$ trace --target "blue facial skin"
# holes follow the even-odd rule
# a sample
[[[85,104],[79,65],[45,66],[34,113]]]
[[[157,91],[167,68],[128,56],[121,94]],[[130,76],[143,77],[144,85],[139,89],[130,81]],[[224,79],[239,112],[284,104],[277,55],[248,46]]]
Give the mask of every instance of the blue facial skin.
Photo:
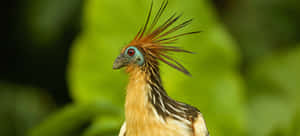
[[[144,57],[143,55],[136,47],[132,46],[131,46],[127,48],[124,53],[120,54],[115,60],[113,65],[113,69],[119,69],[123,67],[128,66],[130,64],[138,64],[136,65],[141,66],[143,65],[145,60],[144,61]],[[127,51],[132,50],[134,51],[130,52],[131,53],[133,53],[129,55],[129,52]]]
[[[139,65],[140,66],[142,66],[144,63],[144,59],[143,54],[136,48],[137,47],[131,46],[129,47],[125,50],[124,55],[129,58],[129,61]],[[130,56],[128,55],[128,51],[129,49],[133,49],[135,52],[136,53],[132,56]]]

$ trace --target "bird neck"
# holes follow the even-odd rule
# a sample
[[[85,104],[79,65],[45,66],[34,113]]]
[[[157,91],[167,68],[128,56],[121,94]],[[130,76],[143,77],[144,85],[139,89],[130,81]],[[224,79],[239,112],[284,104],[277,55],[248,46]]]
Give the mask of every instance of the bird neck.
[[[151,91],[149,86],[147,82],[147,77],[148,77],[145,71],[144,71],[138,67],[134,66],[127,66],[127,71],[129,75],[129,81],[126,92],[125,111],[125,116],[126,120],[127,128],[134,128],[140,126],[142,126],[148,122],[149,124],[149,121],[153,120],[153,116],[151,116],[151,103],[149,103],[148,94]]]
[[[160,76],[159,69],[158,65],[146,64],[147,67],[128,66],[127,71],[129,74],[129,82],[127,87],[125,107],[125,111],[126,121],[139,120],[145,120],[145,118],[151,118],[154,112],[155,116],[157,115],[164,120],[169,117],[186,122],[188,124],[197,116],[199,111],[195,108],[186,104],[171,99],[163,88]]]
[[[152,101],[156,102],[157,101],[163,102],[164,96],[167,96],[167,94],[163,88],[160,77],[159,70],[157,65],[153,65],[150,67],[140,67],[132,65],[127,67],[127,72],[129,75],[129,82],[127,88],[126,96],[125,109],[125,114],[126,118],[131,116],[132,114],[139,113],[143,113],[143,114],[151,112],[154,113],[150,110],[156,110],[155,106],[153,105]],[[137,118],[138,115],[134,115],[135,117],[133,118]]]

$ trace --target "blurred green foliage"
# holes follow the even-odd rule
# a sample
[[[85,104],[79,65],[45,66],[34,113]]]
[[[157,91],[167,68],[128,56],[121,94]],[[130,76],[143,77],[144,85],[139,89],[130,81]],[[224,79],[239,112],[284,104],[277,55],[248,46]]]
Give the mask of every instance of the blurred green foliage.
[[[249,101],[248,103],[249,107],[248,111],[249,117],[249,127],[256,130],[248,132],[252,135],[262,136],[271,135],[292,135],[299,134],[299,123],[294,124],[296,120],[300,117],[298,112],[300,108],[299,82],[300,80],[300,62],[299,64],[300,56],[300,48],[298,48],[289,50],[285,52],[275,53],[262,59],[254,66],[249,70],[249,75],[247,75],[249,80]],[[296,130],[292,127],[298,127]],[[259,127],[256,126],[260,123]]]
[[[189,29],[200,29],[205,32],[199,35],[183,39],[177,45],[191,50],[197,52],[197,55],[179,55],[174,57],[178,58],[188,66],[193,74],[192,78],[188,77],[169,67],[164,65],[162,67],[162,77],[166,88],[171,96],[179,100],[195,105],[202,111],[205,116],[212,135],[243,135],[245,131],[244,101],[243,100],[244,88],[239,75],[236,71],[239,57],[235,44],[231,37],[217,20],[214,12],[209,4],[202,1],[194,1],[189,2],[177,1],[171,1],[168,10],[161,20],[166,19],[171,12],[183,11],[186,17],[197,18]],[[107,0],[98,1],[94,0],[86,3],[84,12],[83,31],[74,44],[72,51],[72,55],[69,72],[69,79],[71,93],[75,101],[79,103],[91,103],[98,102],[109,103],[113,106],[123,109],[124,98],[126,83],[126,76],[120,72],[112,70],[112,65],[114,58],[118,55],[121,48],[133,38],[137,31],[144,23],[145,17],[151,1],[146,1],[115,2]],[[160,4],[160,1],[155,1],[156,10]],[[118,120],[120,126],[123,120]],[[109,122],[103,122],[103,126]],[[231,122],[230,126],[226,123]],[[114,11],[118,8],[118,12]]]
[[[28,86],[12,84],[4,82],[0,82],[0,121],[1,119],[0,128],[0,134],[4,136],[11,136],[18,135],[16,136],[27,134],[30,129],[39,124],[41,120],[48,116],[50,112],[52,112],[55,107],[56,106],[52,104],[51,100],[45,92],[44,90]]]
[[[300,13],[299,2],[295,0],[280,1],[276,0],[255,0],[233,1],[237,6],[225,13],[219,13],[224,18],[220,19],[211,1],[199,0],[184,1],[180,0],[169,0],[169,6],[161,21],[165,19],[174,12],[184,13],[183,19],[194,18],[193,23],[183,31],[196,30],[203,30],[200,34],[182,38],[176,45],[198,53],[193,55],[177,54],[172,55],[189,69],[193,76],[188,77],[166,65],[161,66],[164,85],[171,97],[195,106],[204,114],[211,136],[300,136],[300,54],[299,23]],[[84,2],[83,15],[81,23],[82,29],[80,34],[74,42],[70,51],[70,59],[67,71],[67,77],[70,93],[74,102],[56,111],[55,106],[44,90],[26,86],[3,83],[0,84],[0,93],[1,121],[0,134],[5,135],[56,136],[104,136],[117,135],[120,127],[124,120],[123,108],[127,76],[124,71],[112,71],[112,64],[115,57],[119,55],[121,48],[127,44],[135,35],[140,27],[144,24],[151,0],[144,1],[138,0],[118,1],[104,0],[89,0]],[[34,8],[28,8],[26,14],[32,40],[40,44],[49,45],[64,33],[59,29],[67,27],[64,23],[70,19],[69,14],[75,12],[72,6],[80,4],[79,0],[73,1],[69,0],[62,4],[58,0],[52,1],[41,1],[31,0]],[[154,0],[154,8],[157,9],[162,0]]]
[[[68,23],[74,19],[79,21],[80,11],[76,11],[77,7],[82,3],[80,0],[64,0],[63,2],[59,0],[27,0],[19,3],[29,8],[24,9],[24,16],[21,17],[22,22],[26,25],[28,33],[28,38],[33,41],[35,48],[41,48],[43,49],[48,47],[48,49],[55,45],[54,43],[61,38],[64,33],[64,28],[73,26]],[[73,16],[74,12],[78,15]]]

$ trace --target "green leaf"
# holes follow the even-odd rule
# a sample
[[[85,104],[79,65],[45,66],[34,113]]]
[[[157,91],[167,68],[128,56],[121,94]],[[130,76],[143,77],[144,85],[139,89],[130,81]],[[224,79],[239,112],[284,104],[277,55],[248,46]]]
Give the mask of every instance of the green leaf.
[[[120,129],[124,119],[119,117],[113,116],[101,116],[99,117],[93,121],[93,122],[87,129],[84,133],[83,136],[99,136],[100,134],[104,136],[110,135],[114,135],[114,136],[118,135],[119,129],[119,127]]]
[[[106,115],[116,116],[120,116],[119,113],[120,111],[117,110],[110,105],[104,104],[85,104],[77,105],[73,104],[68,106],[49,117],[43,123],[39,125],[31,131],[30,136],[69,136],[80,135],[81,132],[82,134],[82,128],[90,122],[97,116]]]

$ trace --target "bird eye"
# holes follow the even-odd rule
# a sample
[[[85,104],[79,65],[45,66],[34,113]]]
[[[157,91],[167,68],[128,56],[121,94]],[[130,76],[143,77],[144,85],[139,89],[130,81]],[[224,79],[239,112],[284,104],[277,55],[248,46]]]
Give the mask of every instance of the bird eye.
[[[135,50],[133,49],[128,49],[127,53],[129,56],[133,56],[135,54]]]

